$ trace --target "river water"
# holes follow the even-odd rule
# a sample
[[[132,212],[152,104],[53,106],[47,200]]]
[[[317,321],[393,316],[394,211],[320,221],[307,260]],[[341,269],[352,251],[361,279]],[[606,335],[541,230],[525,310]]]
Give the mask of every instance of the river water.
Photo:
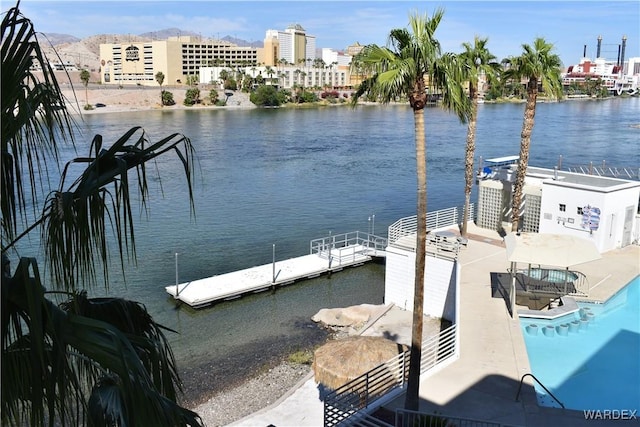
[[[387,227],[397,219],[415,214],[415,170],[413,113],[408,106],[391,106],[333,107],[303,109],[201,110],[151,111],[87,115],[82,124],[84,134],[78,147],[79,154],[86,154],[92,135],[101,134],[107,146],[131,127],[141,125],[153,141],[178,131],[190,137],[195,147],[200,167],[195,188],[196,217],[190,217],[185,181],[178,161],[168,154],[158,161],[163,197],[156,179],[151,178],[150,214],[141,214],[136,227],[137,264],[126,266],[126,284],[122,279],[115,260],[108,294],[143,302],[156,320],[179,333],[168,335],[185,379],[187,391],[192,397],[206,389],[218,389],[249,374],[258,366],[295,350],[321,342],[326,336],[309,320],[320,308],[383,303],[384,265],[371,264],[294,285],[197,310],[179,306],[163,291],[165,286],[175,284],[177,268],[180,283],[271,262],[274,243],[277,260],[308,254],[310,239],[359,230],[386,236]],[[612,166],[640,168],[640,154],[640,98],[538,104],[529,165],[552,168],[563,155],[563,166],[606,162]],[[464,156],[466,129],[455,116],[436,107],[426,109],[428,211],[463,205],[464,198]],[[524,104],[482,104],[479,110],[476,157],[488,158],[518,154]],[[68,149],[62,157],[73,155]]]

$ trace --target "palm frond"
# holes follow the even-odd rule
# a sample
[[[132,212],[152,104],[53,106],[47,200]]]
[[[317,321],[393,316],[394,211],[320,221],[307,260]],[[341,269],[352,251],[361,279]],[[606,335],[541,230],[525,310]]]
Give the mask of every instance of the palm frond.
[[[174,383],[181,390],[179,375],[175,367],[176,363],[171,348],[162,330],[176,332],[155,322],[142,304],[118,298],[88,298],[84,291],[77,294],[70,300],[60,306],[67,312],[97,320],[108,322],[128,337],[147,370],[151,375],[155,387],[168,397],[175,399]]]
[[[201,426],[202,422],[197,414],[176,404],[176,392],[180,387],[175,360],[163,332],[167,329],[155,323],[141,304],[119,300],[90,301],[85,294],[73,296],[65,311],[47,298],[36,260],[32,258],[21,258],[12,276],[6,252],[14,243],[36,227],[43,225],[42,237],[53,277],[53,288],[78,289],[95,281],[100,262],[107,283],[108,238],[115,234],[124,275],[124,256],[136,258],[129,171],[135,168],[139,194],[145,209],[148,194],[146,163],[170,151],[175,152],[185,171],[193,213],[192,179],[194,152],[189,139],[176,133],[154,143],[149,142],[141,128],[132,128],[107,149],[102,149],[102,136],[94,137],[88,157],[75,159],[64,167],[59,188],[47,194],[43,189],[50,164],[58,166],[58,142],[73,141],[74,123],[69,116],[57,82],[39,47],[31,22],[21,15],[16,5],[2,20],[1,112],[2,139],[1,190],[2,235],[1,332],[2,340],[0,410],[3,425],[114,425]],[[40,63],[44,77],[37,77],[29,70],[33,62]],[[34,222],[27,224],[27,208],[32,203]],[[80,173],[73,175],[72,166],[82,166]],[[46,197],[41,214],[39,199]]]
[[[1,182],[0,207],[3,223],[2,229],[3,253],[5,243],[13,240],[18,233],[18,228],[20,223],[26,226],[27,195],[37,201],[39,192],[38,184],[46,180],[46,157],[58,158],[57,139],[73,142],[73,134],[74,122],[64,107],[65,103],[52,69],[40,49],[32,23],[19,12],[18,7],[13,7],[3,17],[1,28],[2,43],[1,50],[2,68],[0,109],[2,169],[0,176]],[[42,70],[41,77],[36,77],[30,69],[34,63],[39,64]]]
[[[168,152],[173,151],[182,165],[186,177],[191,211],[194,212],[193,197],[193,184],[195,153],[189,139],[181,134],[173,134],[154,143],[150,142],[142,128],[134,126],[107,149],[102,149],[102,138],[99,134],[94,138],[89,156],[74,159],[66,165],[63,171],[60,188],[48,196],[43,214],[44,221],[42,236],[53,281],[68,290],[77,290],[80,283],[91,286],[96,283],[99,267],[107,285],[109,275],[108,264],[109,254],[108,236],[113,235],[117,244],[123,276],[126,260],[135,261],[136,256],[131,183],[128,172],[136,170],[137,194],[144,208],[148,197],[147,163]],[[87,165],[67,188],[66,183],[70,178],[72,165]]]
[[[100,412],[108,421],[114,412],[127,421],[124,425],[201,425],[198,415],[176,404],[176,386],[179,382],[174,358],[159,325],[155,324],[144,308],[138,304],[121,300],[87,300],[83,294],[78,295],[65,305],[66,311],[45,299],[35,260],[24,258],[19,264],[13,277],[4,276],[2,285],[10,304],[19,308],[20,316],[12,318],[23,325],[18,327],[8,322],[3,324],[2,391],[2,416],[16,424],[26,421],[30,425],[41,425],[48,419],[76,425],[87,416],[93,418],[92,411],[87,412],[89,405],[94,410],[99,403],[107,406]],[[96,395],[104,394],[105,384],[117,384],[118,399],[96,399]],[[108,322],[112,316],[121,316],[114,326]],[[99,426],[105,418],[94,420]]]

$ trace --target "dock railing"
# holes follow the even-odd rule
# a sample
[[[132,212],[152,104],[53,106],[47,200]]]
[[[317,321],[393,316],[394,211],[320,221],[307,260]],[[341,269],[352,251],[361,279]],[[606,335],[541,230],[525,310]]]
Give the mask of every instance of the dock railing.
[[[354,231],[315,239],[310,241],[310,254],[316,254],[324,258],[331,259],[332,265],[335,260],[335,265],[339,265],[344,262],[352,262],[356,260],[360,257],[380,257],[385,255],[385,249],[387,245],[387,239],[383,237],[377,236],[366,232]]]

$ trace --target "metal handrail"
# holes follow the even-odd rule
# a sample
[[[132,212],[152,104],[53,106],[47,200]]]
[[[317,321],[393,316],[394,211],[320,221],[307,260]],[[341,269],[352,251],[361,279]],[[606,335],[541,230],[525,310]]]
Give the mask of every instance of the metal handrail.
[[[529,376],[535,380],[564,410],[565,408],[564,404],[557,399],[553,393],[546,388],[532,373],[527,373],[522,376],[519,386],[515,399],[515,401],[518,401],[522,386],[525,377]]]
[[[450,208],[428,212],[426,224],[427,231],[432,231],[458,225],[462,221],[464,208],[452,207]],[[388,244],[393,245],[402,237],[413,235],[417,233],[417,215],[409,216],[400,219],[388,227]],[[470,203],[468,217],[470,221],[474,216],[475,205]]]

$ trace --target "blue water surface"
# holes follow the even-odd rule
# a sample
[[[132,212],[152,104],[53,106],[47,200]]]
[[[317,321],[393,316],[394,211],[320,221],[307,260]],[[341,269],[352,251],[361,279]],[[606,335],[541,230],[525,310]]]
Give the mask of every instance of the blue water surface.
[[[239,366],[257,366],[269,349],[286,354],[292,348],[306,346],[310,319],[319,309],[384,303],[385,266],[371,264],[288,286],[273,293],[265,292],[197,311],[177,304],[164,288],[175,283],[177,269],[180,283],[272,262],[274,244],[276,261],[308,254],[310,239],[359,230],[386,236],[389,224],[416,213],[415,135],[413,111],[406,105],[294,109],[173,109],[88,115],[78,121],[81,128],[76,151],[63,146],[60,163],[87,154],[94,135],[101,135],[107,148],[132,126],[142,126],[153,143],[177,131],[191,138],[199,161],[194,186],[195,216],[191,216],[182,166],[172,154],[160,157],[148,170],[150,190],[146,213],[134,198],[137,262],[126,263],[126,283],[113,245],[109,288],[90,289],[90,296],[119,296],[143,303],[156,320],[179,333],[167,334],[180,366],[186,369],[207,364],[203,372],[229,372],[228,360]],[[615,98],[606,100],[545,103],[537,105],[529,165],[553,168],[562,156],[562,167],[605,163],[637,170],[640,164],[638,117],[640,98]],[[428,211],[463,206],[466,125],[437,106],[425,109]],[[479,106],[475,157],[477,167],[482,159],[519,154],[524,104],[486,104]],[[36,232],[17,246],[17,254],[11,254],[14,266],[18,256],[37,257],[43,278],[47,275]],[[472,187],[472,201],[476,201],[477,186]],[[209,381],[195,375],[197,383]],[[50,187],[58,187],[53,175]]]
[[[640,275],[603,304],[579,303],[581,311],[552,321],[538,319],[520,318],[532,372],[568,409],[583,410],[640,410]],[[536,384],[539,405],[557,407],[558,403]],[[558,326],[573,322],[579,322],[580,326],[564,335],[558,334]],[[556,327],[553,334],[544,334],[542,329],[548,325]],[[534,335],[526,330],[532,324],[538,325],[538,333]]]

